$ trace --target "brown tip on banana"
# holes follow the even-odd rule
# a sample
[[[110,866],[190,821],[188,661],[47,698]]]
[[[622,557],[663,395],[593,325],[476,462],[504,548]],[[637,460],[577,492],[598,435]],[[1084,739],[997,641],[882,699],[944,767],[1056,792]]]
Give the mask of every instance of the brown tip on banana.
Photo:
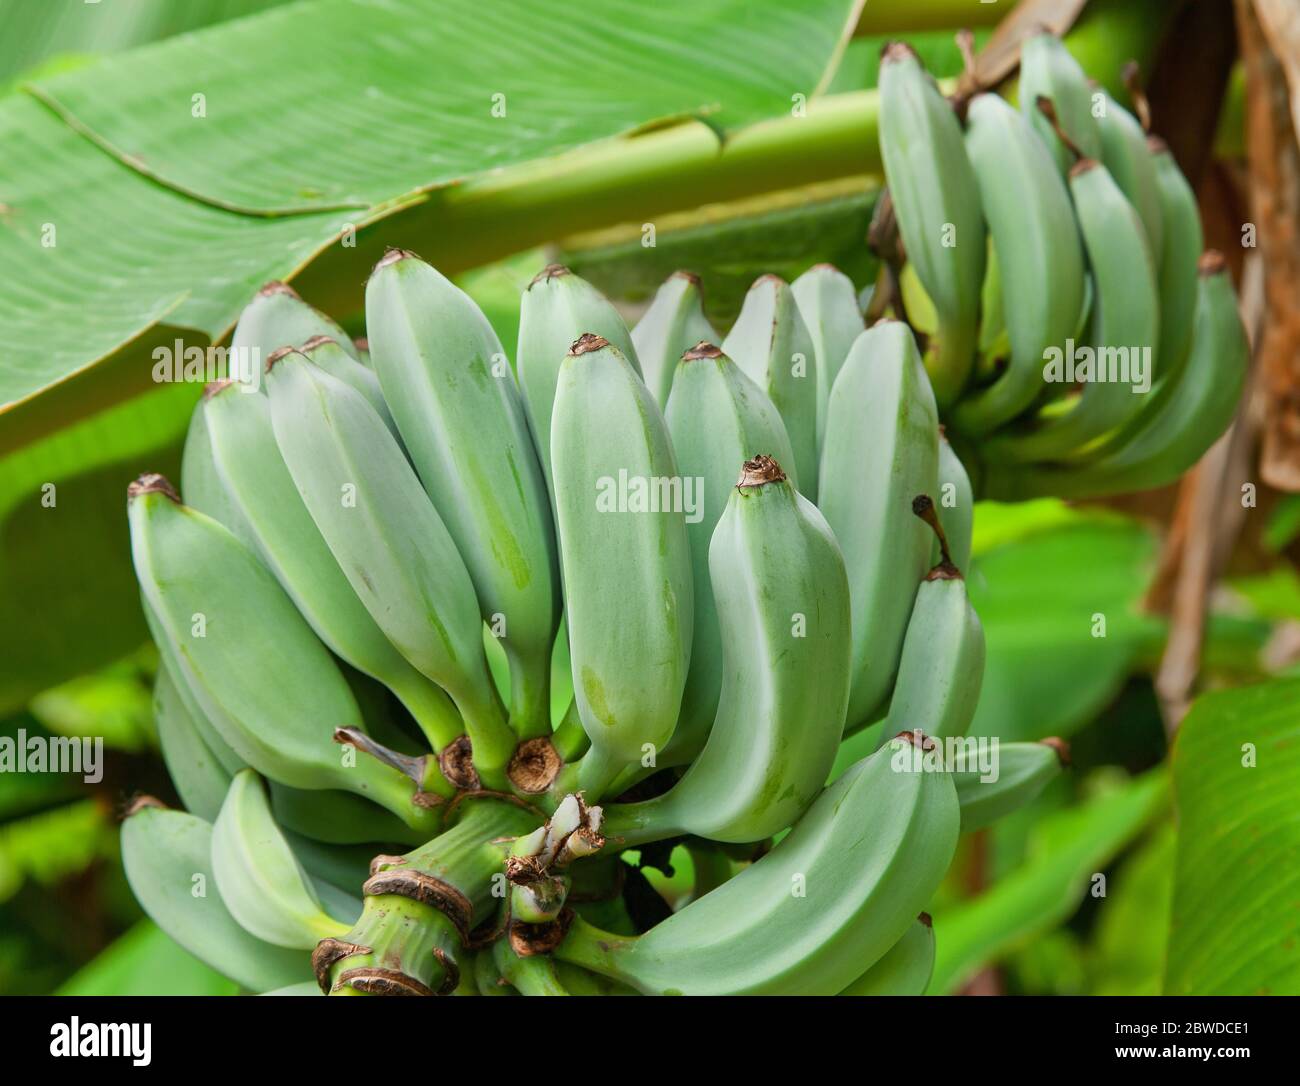
[[[583,333],[571,346],[568,354],[573,357],[578,357],[587,353],[597,351],[609,346],[609,341],[603,337],[590,333]]]
[[[914,48],[906,42],[900,41],[890,41],[883,47],[881,56],[883,64],[897,62],[910,58],[920,59]]]
[[[543,268],[529,283],[529,289],[538,283],[548,281],[555,278],[572,274],[570,269],[564,265],[556,263],[550,263]]]
[[[300,297],[295,290],[285,282],[277,280],[272,280],[263,285],[257,292],[257,297],[264,297],[279,294],[287,295],[294,298]]]
[[[299,353],[297,349],[291,346],[282,346],[272,351],[267,357],[265,364],[265,371],[269,374],[276,363],[290,354]]]
[[[125,821],[146,808],[153,808],[163,810],[170,809],[161,801],[152,795],[140,793],[133,797],[126,806],[123,812],[122,820]]]
[[[201,394],[204,401],[209,400],[235,383],[233,379],[223,378],[206,383]]]
[[[406,259],[418,259],[417,255],[411,251],[395,247],[388,247],[384,255],[375,265],[373,270],[378,270]]]
[[[937,749],[937,744],[920,729],[916,728],[899,732],[893,738],[905,741],[924,752],[929,752]]]
[[[1062,767],[1069,768],[1072,764],[1071,751],[1068,742],[1058,737],[1048,737],[1040,740],[1041,744],[1054,750]]]
[[[1199,276],[1208,277],[1224,272],[1227,266],[1226,258],[1219,250],[1208,249],[1199,258],[1197,268]]]
[[[696,286],[697,288],[701,286],[701,279],[699,275],[691,271],[679,269],[673,272],[669,278],[677,278],[685,280]]]
[[[744,463],[736,485],[737,489],[757,488],[771,483],[785,481],[787,477],[775,459],[769,456],[760,454]]]
[[[1130,59],[1122,66],[1121,77],[1133,103],[1140,123],[1144,133],[1150,134],[1151,126],[1151,113],[1149,101],[1141,84],[1141,75],[1140,66],[1136,59]]]
[[[140,476],[128,486],[128,500],[150,493],[161,493],[177,505],[182,504],[179,494],[173,485],[165,476],[155,473],[148,473]]]
[[[724,352],[717,346],[702,340],[682,354],[682,361],[691,361],[721,358]]]

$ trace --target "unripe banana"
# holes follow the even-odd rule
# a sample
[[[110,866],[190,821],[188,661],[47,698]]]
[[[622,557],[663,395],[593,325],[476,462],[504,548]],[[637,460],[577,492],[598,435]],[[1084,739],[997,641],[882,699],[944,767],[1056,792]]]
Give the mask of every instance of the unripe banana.
[[[250,549],[256,546],[252,531],[238,511],[236,504],[227,492],[217,471],[205,414],[204,402],[202,398],[195,408],[188,428],[182,456],[181,477],[182,495],[189,507],[204,513],[225,526]]]
[[[415,802],[422,794],[404,773],[375,758],[346,758],[332,738],[337,729],[360,728],[360,711],[337,666],[270,573],[231,533],[207,516],[182,506],[167,480],[155,475],[142,477],[128,489],[128,512],[136,574],[164,640],[173,646],[198,706],[231,749],[261,774],[289,785],[309,790],[334,788],[366,795],[415,828],[433,828],[437,814]]]
[[[986,255],[985,226],[976,179],[952,105],[946,101],[909,46],[894,42],[884,51],[879,76],[880,114],[880,149],[900,233],[908,258],[935,309],[939,328],[927,348],[926,364],[938,403],[946,407],[959,397],[970,374],[978,333],[980,299]]]
[[[849,277],[830,264],[816,264],[792,282],[791,289],[813,345],[817,385],[817,447],[820,455],[830,392],[854,342],[865,328],[855,288]]]
[[[818,458],[817,420],[818,394],[813,343],[788,284],[775,275],[764,275],[750,287],[738,317],[721,348],[766,394],[782,417],[794,457],[795,476],[800,492],[811,501],[816,502]]]
[[[1141,222],[1152,254],[1158,268],[1163,242],[1163,216],[1153,160],[1147,145],[1147,138],[1138,119],[1103,92],[1094,90],[1102,95],[1100,109],[1096,111],[1096,120],[1101,139],[1101,160],[1136,211]]]
[[[887,735],[918,728],[935,739],[965,735],[973,719],[982,685],[985,661],[985,639],[980,621],[968,599],[964,577],[953,562],[931,500],[924,494],[914,500],[913,511],[935,531],[942,549],[940,561],[928,573],[918,589],[905,637],[885,731]]]
[[[626,938],[598,930],[577,917],[555,956],[655,994],[837,994],[878,961],[906,932],[938,886],[954,854],[960,814],[950,773],[935,765],[934,743],[924,758],[910,737],[900,737],[849,769],[819,797],[774,849],[718,888],[686,906],[640,937]]]
[[[649,307],[631,333],[640,372],[655,401],[662,409],[667,403],[677,363],[685,351],[699,342],[719,343],[719,337],[703,313],[700,279],[690,272],[677,271],[661,285]]]
[[[761,455],[746,462],[712,538],[709,567],[720,627],[725,669],[717,716],[702,753],[692,762],[682,779],[664,796],[626,807],[610,807],[604,832],[632,844],[686,833],[727,842],[760,841],[793,824],[825,784],[839,747],[849,689],[850,614],[848,582],[838,544],[818,509],[795,491],[774,459]]]
[[[968,832],[984,827],[1034,799],[1069,763],[1069,749],[1061,739],[1052,738],[1036,742],[998,743],[995,748],[996,779],[985,779],[984,769],[972,763],[973,758],[953,766],[952,774],[961,811],[961,831]]]
[[[1162,247],[1159,254],[1160,339],[1157,354],[1157,374],[1162,383],[1171,380],[1181,371],[1190,350],[1197,298],[1197,265],[1204,246],[1203,233],[1196,196],[1165,143],[1153,136],[1149,141],[1162,220]]]
[[[373,370],[362,364],[355,358],[337,341],[324,336],[318,336],[305,341],[298,349],[310,360],[326,372],[347,384],[363,395],[380,416],[396,439],[401,443],[400,434],[382,392],[378,378]]]
[[[170,777],[187,811],[207,821],[215,819],[228,792],[231,775],[204,742],[168,666],[159,667],[153,694],[153,712],[162,755]]]
[[[311,972],[307,955],[259,940],[234,919],[220,897],[212,872],[211,851],[212,830],[208,823],[192,815],[164,808],[155,800],[142,796],[131,807],[121,829],[122,858],[126,876],[134,895],[150,918],[174,941],[215,970],[253,991],[266,991],[301,982]]]
[[[570,347],[584,332],[600,336],[615,346],[639,374],[640,368],[630,333],[619,311],[597,289],[562,265],[550,264],[535,277],[523,293],[520,305],[519,335],[516,362],[519,384],[539,458],[549,487],[552,481],[550,462],[551,422],[559,370]]]
[[[1083,251],[1068,191],[1043,144],[1023,116],[995,94],[979,94],[969,103],[965,141],[996,255],[997,273],[1005,303],[1002,310],[1011,357],[1005,371],[988,387],[966,396],[954,409],[953,424],[967,434],[982,435],[1021,413],[1041,397],[1046,388],[1043,379],[1044,352],[1051,347],[1062,347],[1073,334],[1084,299],[1085,273]]]
[[[1056,132],[1051,122],[1038,111],[1035,100],[1045,96],[1054,103],[1061,126],[1067,136],[1089,159],[1100,159],[1102,154],[1101,136],[1093,109],[1093,91],[1081,67],[1058,37],[1049,31],[1044,30],[1027,38],[1022,42],[1018,93],[1021,109],[1053,157],[1061,174],[1067,174],[1073,161],[1073,154]]]
[[[560,371],[552,430],[552,456],[560,547],[564,568],[571,663],[576,704],[592,746],[581,761],[581,785],[594,801],[624,767],[642,758],[646,744],[662,751],[675,727],[690,658],[693,625],[690,553],[682,507],[682,483],[660,408],[622,354],[601,337],[583,336],[574,344]]]
[[[325,336],[335,340],[351,355],[356,356],[356,349],[351,340],[337,323],[302,300],[293,288],[282,282],[272,281],[264,285],[242,312],[232,336],[230,351],[233,360],[231,378],[245,382],[258,380],[271,353],[283,347],[295,347],[314,337]]]
[[[402,250],[391,250],[374,269],[365,294],[371,360],[417,472],[470,573],[484,617],[498,635],[511,668],[511,723],[522,738],[550,734],[549,681],[551,650],[559,617],[560,599],[550,500],[513,373],[494,330],[472,299],[428,264]]]
[[[219,475],[229,497],[254,538],[256,549],[317,635],[340,659],[389,686],[408,708],[435,750],[439,751],[465,732],[462,721],[445,693],[412,666],[386,637],[352,588],[309,513],[277,446],[268,398],[241,394],[227,381],[205,392],[205,417]],[[373,380],[373,376],[331,342],[330,347],[348,364]]]
[[[917,588],[930,565],[931,537],[928,529],[912,515],[911,502],[918,493],[933,493],[937,484],[939,446],[935,401],[909,328],[899,321],[880,321],[858,338],[831,394],[821,466],[820,507],[842,549],[849,578],[852,614],[852,683],[847,720],[850,730],[867,724],[882,707],[892,685]]]
[[[937,505],[938,517],[946,537],[952,563],[960,570],[969,570],[973,537],[974,492],[968,473],[944,432],[944,428],[940,425],[939,458],[938,467],[939,499]],[[931,564],[941,561],[941,549],[936,540],[931,552]]]
[[[298,862],[273,817],[262,782],[250,768],[235,775],[212,830],[212,869],[223,901],[239,924],[258,938],[278,946],[310,950],[320,939],[344,934],[350,926],[326,915],[315,889]]]
[[[924,994],[932,975],[935,958],[935,939],[930,916],[923,912],[901,938],[877,963],[839,993],[842,996],[919,996]]]
[[[737,466],[763,452],[785,466],[794,462],[789,440],[779,413],[761,389],[724,353],[710,344],[700,344],[683,354],[667,405],[666,420],[680,475],[697,486],[698,515],[688,516],[686,527],[691,552],[694,614],[691,662],[677,727],[668,748],[658,760],[660,765],[687,764],[699,753],[713,723],[722,682],[723,654],[709,570],[710,541],[735,485]],[[791,473],[791,480],[797,488],[797,475]]]
[[[304,502],[332,554],[376,624],[410,663],[448,692],[464,719],[477,771],[500,787],[514,743],[484,659],[483,628],[474,586],[451,537],[400,448],[363,396],[293,352],[276,359],[265,380],[277,444]]]

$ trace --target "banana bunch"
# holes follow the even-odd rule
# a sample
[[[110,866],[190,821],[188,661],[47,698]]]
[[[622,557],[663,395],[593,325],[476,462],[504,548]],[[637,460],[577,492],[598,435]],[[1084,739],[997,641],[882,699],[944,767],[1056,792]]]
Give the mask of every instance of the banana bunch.
[[[1223,259],[1205,251],[1195,196],[1163,142],[1087,77],[1057,37],[1043,30],[1022,43],[1018,109],[991,92],[945,98],[909,46],[897,42],[884,52],[880,76],[880,144],[902,252],[893,254],[899,304],[924,336],[923,358],[947,429],[982,497],[1008,501],[1044,496],[1082,498],[1163,486],[1191,467],[1232,421],[1244,377],[1248,347]],[[1124,72],[1143,120],[1149,116],[1131,64]]]
[[[984,667],[984,638],[961,575],[970,553],[973,488],[957,449],[947,441],[922,350],[902,320],[865,325],[853,284],[824,264],[791,283],[762,276],[725,338],[706,322],[697,278],[674,274],[633,329],[591,284],[552,264],[524,290],[515,365],[473,300],[413,253],[390,250],[366,285],[366,353],[281,283],[258,293],[236,337],[263,365],[207,387],[187,434],[179,491],[160,475],[142,475],[128,490],[128,520],[143,609],[161,654],[154,706],[164,758],[185,811],[140,798],[122,828],[128,878],[146,911],[185,948],[254,991],[336,994],[921,993],[933,967],[935,938],[922,913],[952,860],[958,834],[1027,802],[1062,766],[1053,749],[1008,749],[1008,770],[964,760]],[[689,901],[673,914],[641,872],[683,841],[696,869]],[[874,752],[830,780],[843,737],[883,720]]]

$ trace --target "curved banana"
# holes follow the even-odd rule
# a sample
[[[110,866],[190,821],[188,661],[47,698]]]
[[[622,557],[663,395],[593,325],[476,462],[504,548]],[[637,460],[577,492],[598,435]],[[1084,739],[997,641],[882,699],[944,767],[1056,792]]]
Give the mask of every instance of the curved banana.
[[[379,415],[395,438],[401,444],[400,434],[383,394],[378,378],[373,370],[356,359],[337,341],[322,335],[304,341],[298,348],[301,353],[327,373],[349,385],[364,396]]]
[[[756,280],[747,293],[740,313],[721,348],[766,394],[780,414],[793,452],[794,478],[799,491],[812,502],[817,499],[818,439],[817,435],[818,385],[813,343],[788,284],[775,275],[765,275]]]
[[[1147,144],[1147,136],[1137,118],[1103,91],[1094,88],[1094,94],[1101,94],[1101,107],[1094,112],[1101,141],[1101,160],[1138,214],[1154,261],[1158,270],[1163,242],[1163,214],[1153,160]]]
[[[329,549],[306,506],[277,446],[268,397],[241,394],[227,381],[205,391],[205,416],[218,472],[226,492],[254,538],[257,551],[321,640],[346,663],[386,684],[403,701],[436,751],[465,733],[463,723],[447,695],[407,661],[371,617]],[[341,358],[361,373],[370,374],[347,355]],[[343,353],[331,342],[332,351]]]
[[[422,783],[376,758],[344,758],[333,737],[338,729],[360,728],[360,711],[340,671],[269,571],[230,532],[209,517],[181,505],[169,483],[159,475],[144,476],[128,488],[128,508],[134,564],[141,589],[164,638],[184,667],[184,676],[202,712],[235,754],[264,775],[296,788],[353,790],[386,807],[413,828],[433,828],[439,819],[434,811],[416,804]]]
[[[1081,67],[1058,37],[1049,31],[1043,30],[1026,38],[1021,46],[1018,92],[1021,109],[1053,157],[1061,174],[1066,175],[1073,161],[1073,155],[1050,121],[1039,112],[1035,103],[1040,96],[1053,101],[1063,131],[1086,157],[1096,160],[1102,157],[1102,142],[1093,108],[1094,92]]]
[[[929,566],[931,534],[910,512],[915,495],[936,492],[939,453],[938,426],[934,397],[910,330],[900,321],[881,321],[859,336],[832,390],[822,457],[819,506],[842,549],[849,578],[852,614],[852,684],[847,719],[849,733],[870,722],[883,705],[892,685],[916,591]]]
[[[1196,196],[1165,143],[1154,136],[1148,142],[1153,164],[1162,221],[1162,247],[1159,254],[1159,300],[1161,317],[1159,345],[1156,353],[1158,378],[1162,384],[1172,382],[1181,371],[1190,350],[1197,298],[1197,265],[1204,247],[1203,231]]]
[[[968,473],[954,450],[941,424],[940,430],[938,472],[939,498],[937,505],[938,518],[946,537],[952,563],[960,570],[968,570],[970,564],[973,536],[974,492]],[[936,540],[931,552],[931,564],[937,564],[941,559],[941,548]]]
[[[549,685],[551,651],[559,617],[560,596],[550,500],[513,373],[495,331],[471,298],[429,265],[408,252],[393,249],[376,265],[366,288],[366,311],[371,361],[418,474],[470,574],[485,619],[497,635],[511,667],[510,724],[522,739],[550,734]]]
[[[873,966],[838,994],[842,996],[918,996],[923,995],[932,975],[935,958],[935,939],[929,914],[922,912],[898,942]]]
[[[126,876],[136,898],[150,918],[178,944],[212,968],[254,992],[271,990],[310,979],[310,964],[305,954],[263,942],[245,929],[231,915],[220,896],[212,873],[211,850],[212,829],[207,822],[190,814],[167,809],[147,796],[134,802],[121,828],[122,855]]]
[[[195,407],[187,432],[182,454],[181,475],[181,494],[189,507],[204,513],[225,526],[243,543],[251,548],[255,548],[253,533],[240,514],[236,505],[226,490],[217,470],[206,419],[205,406],[206,394]]]
[[[677,363],[685,351],[699,342],[718,343],[719,337],[703,313],[700,277],[685,271],[676,271],[661,285],[647,310],[632,330],[631,335],[639,365],[632,363],[642,376],[655,401],[662,409],[667,403]],[[582,329],[603,335],[596,329]],[[611,340],[617,348],[618,340]]]
[[[880,960],[908,929],[940,883],[955,851],[960,816],[951,776],[940,765],[932,742],[900,737],[849,769],[822,794],[773,850],[716,889],[689,904],[641,936],[629,938],[602,932],[576,917],[555,956],[654,994],[837,994]]]
[[[1070,764],[1068,747],[1061,739],[1051,738],[1036,742],[996,743],[993,763],[997,773],[986,773],[981,767],[958,763],[951,768],[961,812],[961,831],[968,832],[984,827],[1032,800]]]
[[[996,257],[996,267],[1005,303],[1001,309],[1011,356],[1005,370],[990,386],[968,394],[953,409],[953,426],[970,435],[982,435],[1021,413],[1042,396],[1044,352],[1051,347],[1062,347],[1073,334],[1084,299],[1085,272],[1083,251],[1069,194],[1046,149],[1023,116],[995,94],[979,94],[969,103],[965,140]]]
[[[230,346],[231,370],[228,376],[243,383],[254,383],[258,381],[271,354],[282,347],[295,347],[314,337],[325,336],[335,340],[352,356],[356,358],[356,346],[336,322],[307,303],[288,284],[274,280],[263,286],[241,313],[233,333]]]
[[[667,429],[658,406],[623,355],[601,337],[585,335],[574,344],[559,373],[552,431],[552,456],[559,537],[567,595],[566,609],[575,700],[591,746],[580,762],[581,786],[594,801],[623,768],[643,758],[647,746],[662,752],[677,722],[691,652],[693,616],[690,552],[683,509],[685,496]]]
[[[915,512],[935,529],[942,547],[941,561],[929,571],[918,589],[905,636],[885,731],[887,735],[918,728],[934,739],[965,735],[974,717],[984,674],[985,640],[982,625],[968,599],[964,577],[952,561],[931,502],[927,495],[919,495],[912,504]]]
[[[815,265],[792,282],[791,287],[800,314],[811,338],[815,362],[817,389],[817,448],[820,455],[830,392],[854,342],[864,329],[864,323],[855,288],[849,277],[832,265],[824,263]]]
[[[169,668],[164,664],[158,670],[153,693],[153,712],[163,759],[178,794],[189,812],[207,821],[214,820],[225,798],[232,776],[204,742]]]
[[[694,615],[691,660],[676,731],[658,763],[664,766],[692,762],[703,746],[716,713],[723,672],[723,651],[709,570],[710,541],[735,485],[737,466],[763,452],[785,465],[793,464],[793,455],[781,416],[766,395],[728,356],[712,344],[700,344],[685,353],[678,367],[666,411],[666,421],[681,478],[695,483],[697,508],[685,521],[691,553]],[[791,480],[797,488],[797,475],[791,473]]]
[[[885,48],[879,75],[879,142],[887,181],[905,251],[936,311],[939,329],[926,350],[926,364],[938,403],[945,408],[959,397],[970,375],[978,333],[980,300],[986,256],[985,228],[979,190],[956,115],[909,46],[895,42]]]
[[[212,830],[212,868],[223,902],[240,925],[258,938],[278,946],[310,950],[320,939],[344,934],[351,925],[334,920],[323,911],[320,899],[273,818],[262,782],[253,770],[247,769],[235,775]]]
[[[1156,488],[1172,482],[1195,463],[1232,422],[1245,378],[1249,349],[1223,255],[1209,249],[1200,261],[1198,293],[1191,348],[1181,375],[1138,420],[1130,436],[1089,463],[1081,467],[1027,466],[989,473],[986,483],[988,497],[999,500],[1017,500],[1050,495],[1068,499]]]
[[[703,750],[674,787],[661,797],[625,807],[609,806],[603,832],[630,845],[685,833],[726,842],[760,841],[793,824],[822,788],[838,752],[848,695],[850,634],[849,586],[838,544],[818,510],[794,489],[772,457],[760,456],[746,462],[717,527],[710,549],[709,567],[720,627],[724,670],[718,713]]]
[[[374,621],[409,662],[449,693],[464,719],[478,773],[504,787],[504,770],[515,745],[484,658],[482,621],[472,581],[448,531],[396,442],[363,396],[292,351],[277,358],[265,379],[277,445],[305,504],[332,554]]]
[[[551,423],[559,371],[570,346],[584,333],[599,335],[620,350],[636,372],[641,372],[630,333],[619,311],[595,287],[562,265],[552,263],[536,276],[522,294],[519,315],[519,334],[516,358],[518,380],[536,448],[549,487],[553,485],[550,461]]]

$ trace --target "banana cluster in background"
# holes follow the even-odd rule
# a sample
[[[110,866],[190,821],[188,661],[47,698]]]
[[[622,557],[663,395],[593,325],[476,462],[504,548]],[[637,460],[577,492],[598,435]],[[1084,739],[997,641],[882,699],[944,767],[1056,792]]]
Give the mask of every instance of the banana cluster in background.
[[[925,358],[951,438],[962,452],[979,496],[1009,501],[1042,496],[1082,498],[1164,486],[1190,468],[1230,424],[1246,372],[1247,344],[1221,254],[1205,251],[1195,196],[1164,143],[1088,78],[1055,35],[1041,31],[1022,43],[1018,109],[991,92],[945,98],[908,46],[894,43],[881,60],[880,146],[905,261],[896,274],[909,317],[926,338]],[[1126,73],[1144,119],[1147,112],[1132,71]]]

